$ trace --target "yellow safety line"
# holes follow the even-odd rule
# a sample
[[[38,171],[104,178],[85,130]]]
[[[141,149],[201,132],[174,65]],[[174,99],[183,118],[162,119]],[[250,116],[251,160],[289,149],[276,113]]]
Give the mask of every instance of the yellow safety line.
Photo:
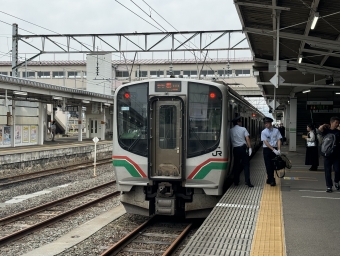
[[[284,234],[284,230],[282,208],[281,185],[280,180],[276,178],[277,186],[273,187],[267,184],[265,184],[260,205],[252,247],[250,256],[282,256],[286,255],[285,247]]]

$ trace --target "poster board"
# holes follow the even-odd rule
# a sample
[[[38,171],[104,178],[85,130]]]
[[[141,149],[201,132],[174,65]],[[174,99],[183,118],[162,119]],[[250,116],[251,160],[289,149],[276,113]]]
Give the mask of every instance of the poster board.
[[[22,127],[18,125],[16,125],[15,128],[15,144],[21,144],[22,142],[22,131],[21,129]]]
[[[30,127],[28,126],[22,126],[22,142],[25,143],[29,143],[29,139]]]
[[[38,133],[37,135],[38,129],[39,128],[35,125],[31,125],[30,128],[30,143],[37,143],[37,139]]]
[[[11,145],[11,127],[9,126],[4,126],[3,131],[3,145]]]

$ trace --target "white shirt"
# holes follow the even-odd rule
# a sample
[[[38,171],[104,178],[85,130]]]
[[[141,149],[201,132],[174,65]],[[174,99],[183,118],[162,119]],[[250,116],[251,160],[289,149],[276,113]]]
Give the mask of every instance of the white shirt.
[[[261,133],[261,141],[267,141],[271,147],[277,147],[277,141],[282,138],[281,134],[277,128],[273,128],[273,126],[271,129],[265,128]],[[267,147],[265,143],[263,143],[263,147],[265,148]]]
[[[249,134],[246,128],[242,127],[238,125],[235,125],[234,127],[230,129],[230,134],[231,142],[233,147],[237,147],[242,146],[247,144],[246,141],[245,137],[248,136],[249,136]]]
[[[307,134],[309,134],[309,138],[307,138],[307,142],[314,142],[316,140],[315,135],[316,134],[312,131],[311,131]]]

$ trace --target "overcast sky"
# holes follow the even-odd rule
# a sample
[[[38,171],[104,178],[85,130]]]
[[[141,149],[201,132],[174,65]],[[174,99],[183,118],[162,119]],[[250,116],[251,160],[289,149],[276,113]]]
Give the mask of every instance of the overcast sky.
[[[147,32],[159,32],[161,28],[156,21],[167,31],[228,30],[241,30],[241,25],[233,0],[170,0],[166,1],[158,0],[117,0],[61,0],[57,1],[35,0],[0,0],[1,5],[0,20],[1,37],[0,44],[1,53],[8,53],[11,49],[11,40],[12,28],[9,24],[17,23],[21,34],[30,34],[29,32],[37,34],[54,34],[53,32],[63,34],[118,33]],[[35,50],[27,47],[23,43],[19,43],[19,54],[31,53]],[[232,53],[231,57],[250,57],[250,51]],[[231,45],[245,37],[240,33],[232,34]],[[75,58],[79,59],[79,57],[65,55],[56,57],[62,59]],[[202,39],[206,41],[213,40],[215,35],[207,35]],[[28,21],[47,29],[41,28],[24,21]],[[4,56],[0,60],[9,60],[8,56]],[[249,47],[245,41],[241,47]],[[139,58],[150,58],[150,56],[144,55]],[[137,14],[152,24],[150,24],[140,18]],[[182,52],[176,58],[183,58]],[[217,54],[211,53],[211,57],[215,58]],[[29,42],[41,44],[39,42],[29,40]],[[51,58],[51,56],[41,56],[41,58]],[[81,45],[74,45],[78,50]],[[225,57],[222,52],[218,57]],[[147,14],[152,15],[153,21]],[[227,36],[223,42],[227,43]]]

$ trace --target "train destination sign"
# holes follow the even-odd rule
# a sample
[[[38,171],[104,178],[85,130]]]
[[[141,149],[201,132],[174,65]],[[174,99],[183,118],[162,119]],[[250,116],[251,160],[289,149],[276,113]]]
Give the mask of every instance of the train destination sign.
[[[312,111],[324,110],[322,111],[329,110],[327,111],[333,110],[333,101],[307,101],[307,105],[306,106],[307,110],[314,110]]]
[[[159,82],[155,82],[155,91],[158,92],[181,92],[181,82],[177,81],[157,81]]]

